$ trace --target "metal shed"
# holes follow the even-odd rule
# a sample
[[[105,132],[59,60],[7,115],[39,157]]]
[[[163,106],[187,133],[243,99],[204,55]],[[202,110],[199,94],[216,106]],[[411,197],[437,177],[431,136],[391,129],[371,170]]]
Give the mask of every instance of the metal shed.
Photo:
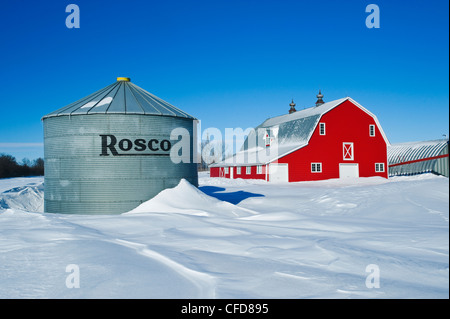
[[[198,182],[197,168],[193,156],[194,145],[193,140],[196,130],[196,119],[188,114],[130,82],[129,78],[118,78],[116,82],[84,98],[43,117],[44,133],[45,178],[44,211],[56,213],[95,214],[113,214],[122,213],[130,210],[159,193],[163,189],[176,186],[182,178],[197,186]],[[184,154],[183,161],[173,160],[171,153],[177,142],[183,140],[188,142],[190,154]]]
[[[416,142],[412,142],[393,144],[388,147],[389,176],[404,175],[414,175],[428,172],[449,177],[449,155],[448,146],[449,142],[446,138],[445,140],[436,140]]]

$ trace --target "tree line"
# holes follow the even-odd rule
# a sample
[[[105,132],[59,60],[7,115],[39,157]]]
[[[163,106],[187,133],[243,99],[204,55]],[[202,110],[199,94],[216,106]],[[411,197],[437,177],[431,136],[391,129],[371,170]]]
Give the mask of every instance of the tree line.
[[[44,161],[41,157],[32,161],[26,158],[23,159],[21,163],[18,163],[15,157],[7,154],[0,154],[0,178],[22,177],[29,176],[44,176]]]

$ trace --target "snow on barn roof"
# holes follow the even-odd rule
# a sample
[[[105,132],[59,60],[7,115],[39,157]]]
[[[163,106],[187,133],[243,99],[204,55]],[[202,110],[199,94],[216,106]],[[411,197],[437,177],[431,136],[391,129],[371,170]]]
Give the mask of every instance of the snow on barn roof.
[[[373,117],[378,126],[383,137],[389,146],[389,143],[375,116],[350,97],[346,97],[325,103],[296,112],[275,117],[269,118],[250,132],[241,149],[239,152],[219,163],[210,165],[212,167],[219,166],[233,166],[240,165],[244,166],[268,164],[282,157],[307,145],[322,116],[339,105],[348,100]],[[270,147],[265,147],[266,135],[268,134],[271,141]]]
[[[329,111],[349,98],[344,98],[325,103],[319,106],[315,106],[289,114],[287,114],[267,119],[259,126],[264,127],[268,127],[294,121],[299,119],[303,119],[311,116],[322,115]]]
[[[130,78],[118,77],[116,82],[77,101],[44,116],[43,119],[51,117],[70,115],[108,114],[132,114],[155,115],[179,117],[191,119],[196,119],[172,105],[130,82]]]

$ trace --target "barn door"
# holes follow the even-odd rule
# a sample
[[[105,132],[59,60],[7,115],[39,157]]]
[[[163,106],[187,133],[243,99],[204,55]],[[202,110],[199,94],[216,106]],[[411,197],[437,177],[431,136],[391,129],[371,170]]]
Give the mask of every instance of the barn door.
[[[269,181],[272,182],[289,182],[288,164],[275,164],[271,163],[273,164],[269,164]]]
[[[352,164],[342,163],[340,164],[339,165],[339,178],[343,179],[348,178],[358,178],[359,176],[359,168],[357,163]]]

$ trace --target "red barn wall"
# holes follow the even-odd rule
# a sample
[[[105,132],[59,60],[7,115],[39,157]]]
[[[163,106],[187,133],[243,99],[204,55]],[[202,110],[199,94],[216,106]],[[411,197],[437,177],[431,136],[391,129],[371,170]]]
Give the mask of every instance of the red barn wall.
[[[236,167],[234,167],[234,178],[251,179],[261,179],[265,180],[266,176],[266,169],[265,164],[262,168],[262,174],[257,174],[257,167],[255,166],[251,166],[251,174],[246,174],[246,168],[245,166],[241,166],[241,174],[237,174],[236,171],[237,173]]]
[[[251,173],[249,174],[246,173],[246,168],[245,166],[241,166],[241,174],[237,174],[237,167],[229,167],[229,171],[228,174],[225,174],[225,168],[223,167],[211,167],[210,170],[210,177],[221,177],[230,178],[231,170],[233,170],[233,177],[234,179],[238,178],[247,179],[262,179],[264,180],[266,176],[265,173],[266,168],[265,164],[262,168],[262,174],[257,174],[257,167],[255,166],[251,166]]]
[[[219,177],[219,169],[221,168],[217,167],[211,167],[210,170],[210,177]]]

